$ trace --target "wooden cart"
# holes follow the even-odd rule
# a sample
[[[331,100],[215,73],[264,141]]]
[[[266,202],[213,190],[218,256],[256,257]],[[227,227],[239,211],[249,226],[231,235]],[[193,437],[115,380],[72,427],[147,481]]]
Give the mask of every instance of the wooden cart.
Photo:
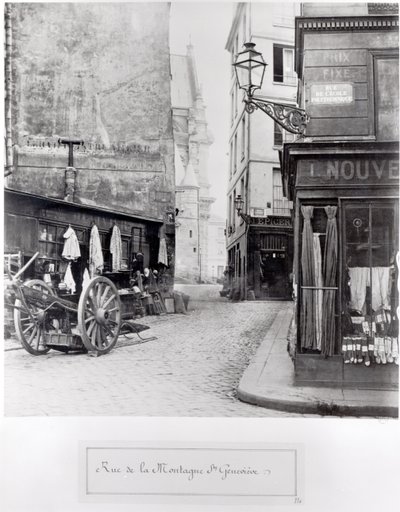
[[[14,322],[17,335],[23,347],[30,353],[34,355],[46,354],[51,348],[65,352],[76,350],[86,351],[98,355],[108,353],[116,344],[121,328],[121,303],[118,291],[112,281],[105,277],[99,276],[94,277],[83,290],[76,302],[57,296],[52,288],[41,279],[32,279],[22,283],[19,278],[30,264],[35,260],[39,253],[36,253],[23,268],[18,271],[14,276],[9,275],[9,297],[12,297],[12,303],[5,304],[14,308]]]

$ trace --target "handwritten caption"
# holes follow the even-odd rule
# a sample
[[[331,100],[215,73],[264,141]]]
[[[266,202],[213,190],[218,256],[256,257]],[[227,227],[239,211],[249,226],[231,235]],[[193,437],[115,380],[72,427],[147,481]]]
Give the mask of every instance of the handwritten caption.
[[[207,447],[202,448],[188,447],[169,448],[171,447],[114,446],[92,447],[85,448],[85,496],[150,496],[154,495],[173,496],[187,495],[194,496],[223,496],[284,497],[293,500],[298,494],[298,449],[293,447],[275,448],[229,448]]]
[[[117,474],[132,474],[139,473],[145,475],[167,474],[170,475],[180,475],[191,481],[203,475],[213,475],[218,476],[222,481],[233,476],[244,475],[257,476],[262,475],[267,476],[271,476],[271,470],[266,468],[261,470],[249,466],[240,468],[225,464],[219,465],[215,464],[211,464],[207,467],[193,467],[185,466],[181,464],[174,466],[165,462],[158,462],[154,465],[148,465],[143,461],[122,467],[110,464],[110,461],[101,461],[101,465],[96,468],[96,473]]]

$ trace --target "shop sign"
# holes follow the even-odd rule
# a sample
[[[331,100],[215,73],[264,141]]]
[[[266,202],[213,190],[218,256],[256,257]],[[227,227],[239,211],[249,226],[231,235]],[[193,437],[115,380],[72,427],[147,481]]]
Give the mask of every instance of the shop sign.
[[[263,218],[253,217],[250,218],[250,223],[253,225],[263,225],[271,227],[292,227],[291,217],[269,216],[268,216]]]
[[[300,161],[298,165],[297,180],[297,185],[320,184],[328,184],[332,185],[345,184],[385,184],[389,185],[396,184],[399,179],[399,161],[395,159],[356,158],[352,159],[312,160]]]
[[[353,102],[354,97],[353,84],[349,83],[332,83],[328,84],[315,84],[311,85],[311,104],[338,105],[349,104]]]

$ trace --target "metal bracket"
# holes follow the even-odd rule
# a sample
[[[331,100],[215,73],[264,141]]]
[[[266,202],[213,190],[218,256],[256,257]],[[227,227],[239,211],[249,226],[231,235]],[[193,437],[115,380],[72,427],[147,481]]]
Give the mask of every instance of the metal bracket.
[[[256,109],[260,109],[273,119],[278,124],[287,131],[296,134],[303,134],[310,119],[309,115],[305,111],[294,106],[283,104],[274,103],[252,96],[244,99],[246,111],[250,114],[254,112]]]
[[[251,216],[247,214],[243,213],[240,211],[239,210],[238,214],[244,221],[246,224],[250,224],[251,220]]]

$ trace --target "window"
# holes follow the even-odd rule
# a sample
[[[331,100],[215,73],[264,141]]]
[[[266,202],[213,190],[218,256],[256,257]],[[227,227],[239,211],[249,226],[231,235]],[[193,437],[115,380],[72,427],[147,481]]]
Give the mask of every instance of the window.
[[[62,263],[62,256],[61,258],[65,240],[63,236],[68,227],[67,225],[58,225],[41,222],[39,224],[39,255],[38,260],[46,261],[46,271],[49,273],[55,273],[60,272],[60,266]],[[78,229],[74,227],[75,232],[81,245],[84,238],[84,229]]]
[[[290,85],[296,85],[296,76],[294,72],[294,52],[293,48],[278,45],[274,45],[273,50],[273,64],[274,82],[287,84]]]
[[[137,253],[142,251],[143,250],[142,245],[142,236],[143,238],[142,228],[138,228],[134,227],[132,230],[132,255],[135,259]]]
[[[246,126],[245,117],[243,116],[241,123],[241,136],[242,134],[241,143],[241,159],[242,161],[245,157],[245,150],[246,132],[245,134]]]
[[[377,140],[384,141],[398,141],[399,137],[399,64],[398,55],[389,56],[376,56],[374,64],[375,96],[376,120],[376,134]]]
[[[229,165],[230,175],[231,177],[233,173],[233,143],[231,140],[230,147],[230,161]]]
[[[231,63],[233,64],[235,60],[236,56],[238,52],[238,35],[236,35],[235,41],[234,43],[232,52],[231,57]],[[234,76],[234,69],[232,65],[231,68],[231,75]]]
[[[281,215],[281,216],[290,214],[289,202],[283,195],[281,175],[280,169],[273,169],[273,214],[276,215]]]
[[[234,140],[234,148],[233,165],[233,173],[235,173],[237,169],[237,133],[235,133]]]
[[[112,256],[110,251],[111,231],[99,231],[104,261],[104,270],[112,270]],[[121,257],[121,270],[128,269],[129,265],[129,237],[121,235],[122,254]],[[133,228],[133,230],[137,230],[141,232],[141,228]],[[141,234],[139,240],[140,247],[141,245]],[[133,245],[135,240],[132,240]]]
[[[229,198],[228,215],[228,233],[229,235],[231,230],[230,230],[232,223],[232,197],[230,194]]]
[[[197,250],[195,246],[193,249],[193,253],[196,253]]]
[[[192,238],[192,234],[193,234],[191,229],[190,231],[189,229],[189,238]]]
[[[233,216],[232,227],[233,225],[233,230],[235,230],[236,220],[237,212],[235,206],[236,193],[236,189],[234,189],[233,194],[233,200],[232,204],[233,210],[232,214],[233,212],[232,218]]]
[[[235,82],[234,89],[234,118],[236,118],[238,110],[238,87],[237,82]]]
[[[345,308],[346,322],[342,320],[343,346],[357,339],[367,346],[367,337],[374,333],[375,346],[389,343],[398,336],[398,323],[391,321],[391,312],[396,311],[398,304],[396,278],[393,268],[398,245],[398,212],[395,204],[389,201],[347,201],[344,210],[344,242],[343,246],[346,271],[342,280],[342,302]],[[358,355],[362,361],[363,356],[365,362],[374,357],[376,362],[386,362],[386,357],[391,355],[385,345],[377,354],[373,352],[368,354],[366,349]],[[349,359],[350,354],[343,350],[345,361]]]
[[[122,247],[121,264],[121,270],[125,270],[129,268],[129,239],[126,237],[121,236]]]
[[[282,129],[275,121],[274,126],[274,146],[282,146],[283,142],[283,136]]]
[[[246,211],[246,206],[245,189],[245,181],[244,177],[242,177],[240,183],[240,194],[243,201],[244,201],[243,206],[243,210]]]

